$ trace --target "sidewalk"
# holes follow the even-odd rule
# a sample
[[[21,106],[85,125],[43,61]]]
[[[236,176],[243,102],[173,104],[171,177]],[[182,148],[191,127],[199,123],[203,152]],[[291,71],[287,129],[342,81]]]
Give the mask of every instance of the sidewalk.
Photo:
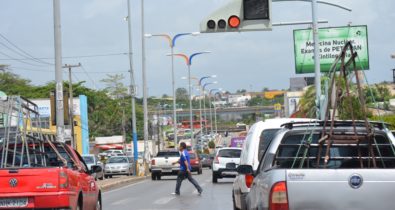
[[[110,178],[102,180],[98,180],[97,183],[100,187],[103,192],[123,186],[124,186],[142,181],[148,178],[146,177],[148,176],[141,176],[137,177],[133,176],[113,176],[113,178]]]

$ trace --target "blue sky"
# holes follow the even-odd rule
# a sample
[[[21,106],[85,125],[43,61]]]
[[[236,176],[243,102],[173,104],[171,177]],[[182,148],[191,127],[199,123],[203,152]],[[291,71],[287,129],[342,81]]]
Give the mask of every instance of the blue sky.
[[[274,27],[270,32],[203,34],[196,37],[184,37],[177,42],[176,52],[189,54],[199,51],[209,51],[213,53],[196,58],[192,67],[192,75],[199,77],[216,73],[218,84],[213,87],[232,91],[243,89],[258,91],[265,87],[272,89],[285,89],[289,87],[289,78],[294,76],[293,29],[305,28],[308,26]],[[127,24],[123,17],[127,16],[126,0],[62,0],[61,4],[62,36],[62,51],[64,57],[89,55],[126,53],[128,49]],[[370,69],[367,73],[368,79],[371,83],[383,81],[392,81],[391,69],[395,68],[395,59],[390,59],[390,54],[395,53],[395,26],[395,0],[327,0],[333,3],[340,3],[354,10],[350,12],[319,4],[319,18],[328,20],[329,24],[321,24],[322,27],[347,25],[350,21],[354,25],[367,25],[369,34]],[[22,49],[37,58],[50,58],[54,57],[53,34],[53,21],[52,0],[2,0],[0,10],[0,33]],[[168,33],[172,35],[182,32],[193,32],[199,30],[200,21],[229,0],[145,0],[146,33]],[[123,81],[128,85],[128,57],[122,54],[113,56],[68,58],[63,60],[63,64],[82,63],[84,69],[75,69],[74,80],[87,81],[87,86],[91,87],[104,88],[100,80],[106,77],[106,73],[123,73],[126,79]],[[159,38],[146,39],[146,50],[148,86],[150,95],[159,96],[171,93],[170,58],[166,56],[170,50],[166,41]],[[0,63],[11,65],[10,71],[20,74],[38,84],[42,84],[54,79],[54,67],[30,60],[3,60],[11,58],[21,58],[21,56],[5,47],[6,41],[0,37]],[[273,22],[308,20],[312,17],[310,3],[297,2],[273,3]],[[132,0],[133,56],[137,83],[141,91],[141,27],[140,0]],[[188,73],[185,64],[181,59],[176,59],[175,66],[177,87],[187,87],[186,81],[180,79]],[[45,62],[54,63],[49,59]]]

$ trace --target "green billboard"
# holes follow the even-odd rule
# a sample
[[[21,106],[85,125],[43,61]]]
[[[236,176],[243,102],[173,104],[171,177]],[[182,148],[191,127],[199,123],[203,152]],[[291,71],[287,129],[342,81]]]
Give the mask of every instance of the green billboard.
[[[351,41],[355,51],[358,53],[358,58],[356,58],[356,65],[358,70],[369,70],[368,35],[367,26],[347,26],[343,27],[319,28],[320,61],[321,72],[328,72],[333,63],[342,50],[347,41]],[[294,30],[295,69],[297,74],[314,73],[314,46],[312,29],[303,29],[301,30]],[[352,56],[348,52],[347,57]]]

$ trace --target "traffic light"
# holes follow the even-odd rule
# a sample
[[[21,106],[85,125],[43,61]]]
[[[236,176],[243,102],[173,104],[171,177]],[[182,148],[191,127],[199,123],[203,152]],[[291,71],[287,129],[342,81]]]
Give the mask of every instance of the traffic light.
[[[272,0],[232,0],[230,3],[219,9],[209,16],[202,21],[200,25],[200,31],[203,33],[230,32],[255,31],[266,31],[271,30],[272,25],[271,18],[271,8]]]

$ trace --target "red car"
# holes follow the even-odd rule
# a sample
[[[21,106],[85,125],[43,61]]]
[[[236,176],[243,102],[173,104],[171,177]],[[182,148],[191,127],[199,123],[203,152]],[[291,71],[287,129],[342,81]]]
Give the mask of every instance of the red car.
[[[45,153],[38,154],[34,152],[32,145],[29,145],[30,155],[14,153],[13,155],[0,149],[0,154],[7,154],[2,157],[8,157],[3,161],[0,156],[0,209],[45,209],[49,208],[62,209],[82,209],[86,210],[101,209],[101,192],[94,178],[91,174],[95,172],[101,171],[100,166],[94,166],[92,170],[88,170],[86,165],[80,155],[68,145],[59,143],[51,143],[44,146]]]
[[[192,169],[191,173],[192,172],[198,172],[198,174],[202,174],[202,165],[199,155],[194,151],[188,151],[190,157],[190,161]]]

